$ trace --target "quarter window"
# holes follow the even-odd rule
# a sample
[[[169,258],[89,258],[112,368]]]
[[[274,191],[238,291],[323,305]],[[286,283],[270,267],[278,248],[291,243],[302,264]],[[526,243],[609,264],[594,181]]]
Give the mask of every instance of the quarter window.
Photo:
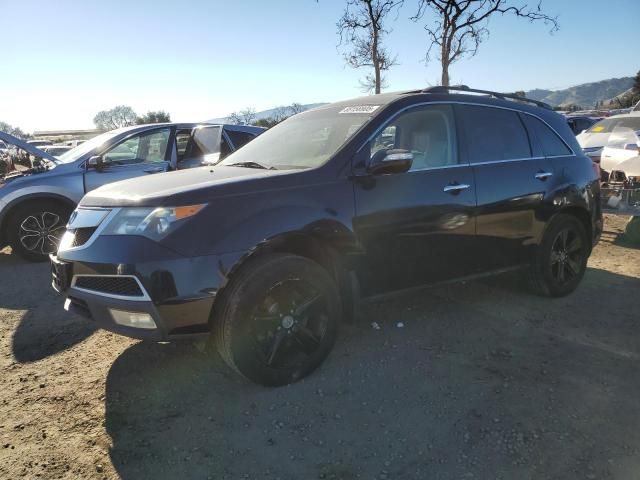
[[[450,105],[434,105],[414,109],[401,114],[385,127],[370,143],[370,157],[385,155],[388,150],[399,149],[410,151],[413,155],[412,171],[458,164],[456,148],[455,126],[452,108]]]
[[[461,107],[466,133],[466,141],[470,163],[481,163],[504,160],[531,158],[531,151],[528,136],[517,113],[514,111],[503,109],[478,106],[466,106]]]
[[[558,135],[540,120],[530,115],[523,115],[522,118],[529,131],[533,133],[532,138],[535,138],[539,144],[545,156],[561,156],[572,155],[571,151]]]

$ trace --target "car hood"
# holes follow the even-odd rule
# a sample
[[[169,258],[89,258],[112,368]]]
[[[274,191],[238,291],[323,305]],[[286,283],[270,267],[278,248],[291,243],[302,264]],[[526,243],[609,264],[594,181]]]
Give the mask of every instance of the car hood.
[[[96,206],[105,207],[128,206],[166,206],[205,202],[212,198],[231,193],[245,193],[249,191],[255,191],[255,186],[249,187],[247,183],[268,182],[270,178],[290,174],[296,171],[290,170],[267,170],[242,167],[220,166],[194,168],[130,179],[105,185],[88,193],[81,201],[80,206]]]
[[[576,138],[582,149],[588,148],[601,147],[606,145],[611,134],[610,132],[605,132],[603,133],[583,133],[579,134]]]
[[[5,132],[0,131],[0,139],[8,143],[12,144],[26,151],[30,154],[35,156],[49,160],[55,164],[59,163],[59,160],[52,155],[24,141]]]
[[[618,164],[615,168],[615,170],[619,170],[624,172],[627,177],[633,176],[634,177],[640,177],[640,156],[635,156],[624,161]]]

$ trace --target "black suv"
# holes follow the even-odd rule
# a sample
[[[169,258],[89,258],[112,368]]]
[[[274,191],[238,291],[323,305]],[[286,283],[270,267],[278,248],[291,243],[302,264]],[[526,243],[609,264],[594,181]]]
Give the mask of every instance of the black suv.
[[[111,184],[87,193],[72,216],[56,257],[52,255],[53,287],[66,296],[65,309],[85,315],[105,329],[136,338],[159,341],[208,334],[227,363],[247,378],[266,385],[288,384],[308,374],[324,360],[334,344],[341,318],[351,316],[359,300],[413,287],[516,269],[525,271],[535,292],[558,297],[574,291],[585,273],[587,259],[602,230],[598,179],[591,161],[583,154],[564,118],[539,102],[464,87],[437,88],[371,96],[324,106],[295,116],[271,129],[215,166],[156,175],[143,182],[131,180]]]

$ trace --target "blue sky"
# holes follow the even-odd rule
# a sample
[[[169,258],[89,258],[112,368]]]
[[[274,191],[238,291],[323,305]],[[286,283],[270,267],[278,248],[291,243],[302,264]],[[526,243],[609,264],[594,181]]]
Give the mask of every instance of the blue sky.
[[[230,112],[250,106],[260,110],[283,104],[334,101],[361,95],[357,80],[367,73],[346,67],[337,46],[336,24],[345,2],[338,0],[246,0],[242,1],[194,0],[173,1],[155,0],[101,1],[83,0],[0,0],[0,44],[4,46],[0,62],[0,119],[27,130],[92,127],[94,113],[121,104],[131,105],[138,113],[160,109],[167,110],[175,121],[195,121],[224,116]],[[560,31],[550,35],[548,27],[509,17],[491,19],[491,34],[475,58],[462,60],[450,69],[452,83],[463,83],[480,88],[508,91],[536,88],[563,88],[581,83],[609,78],[634,75],[640,68],[637,51],[640,11],[639,0],[544,0],[545,12],[559,17]],[[437,84],[440,74],[437,60],[425,65],[423,60],[427,42],[422,26],[409,21],[416,0],[407,0],[386,43],[401,63],[388,73],[389,91]]]

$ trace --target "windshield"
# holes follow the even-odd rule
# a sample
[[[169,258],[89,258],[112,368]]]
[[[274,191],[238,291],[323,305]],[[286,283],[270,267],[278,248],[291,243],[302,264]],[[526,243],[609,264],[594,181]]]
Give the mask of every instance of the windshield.
[[[611,133],[622,128],[634,131],[640,130],[640,117],[621,117],[615,118],[608,118],[596,123],[587,130],[588,133]]]
[[[295,115],[262,134],[224,160],[220,165],[247,164],[259,164],[265,168],[281,169],[312,168],[322,165],[368,120],[377,106],[351,107],[335,106],[317,109]]]
[[[87,153],[98,147],[115,136],[120,133],[117,129],[100,135],[89,140],[66,152],[58,157],[59,163],[70,163],[77,160]]]

